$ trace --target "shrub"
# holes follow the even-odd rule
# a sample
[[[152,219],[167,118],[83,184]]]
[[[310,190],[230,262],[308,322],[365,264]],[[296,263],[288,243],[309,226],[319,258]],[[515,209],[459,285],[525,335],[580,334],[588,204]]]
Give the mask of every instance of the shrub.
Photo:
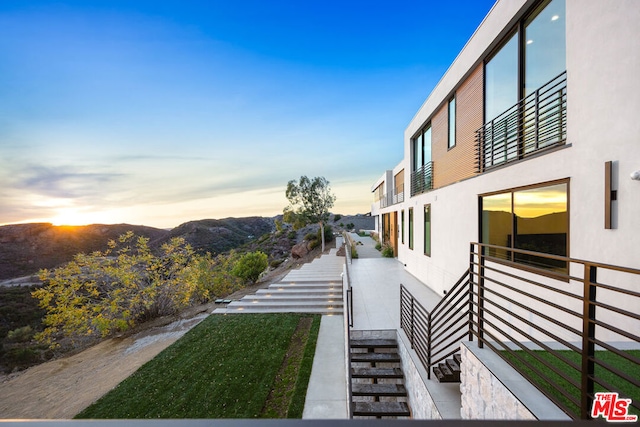
[[[377,242],[375,246],[376,250],[381,251],[382,248],[382,244],[379,242]]]
[[[297,232],[293,230],[292,230],[288,232],[287,237],[291,240],[295,240],[297,237]]]
[[[349,223],[349,225],[348,223],[346,227],[347,229],[348,230],[352,230],[356,227],[355,226],[353,223]]]
[[[260,251],[252,252],[242,255],[235,264],[232,270],[232,274],[250,283],[255,283],[261,274],[268,266],[268,259],[267,255]]]
[[[8,332],[7,337],[8,340],[16,342],[26,342],[30,340],[33,336],[33,330],[31,326],[25,326]]]
[[[338,221],[343,217],[340,214],[336,214],[335,216],[334,214],[333,221],[334,222]]]
[[[307,233],[304,237],[303,240],[310,242],[319,239],[319,232],[317,233],[309,232],[311,233]]]
[[[331,226],[325,224],[324,229],[325,242],[329,242],[333,241],[334,237],[333,234],[333,230]],[[321,236],[321,232],[319,229],[317,235],[319,240]]]
[[[394,256],[394,251],[393,247],[389,245],[385,245],[382,250],[382,252],[381,252],[383,257],[393,258]]]

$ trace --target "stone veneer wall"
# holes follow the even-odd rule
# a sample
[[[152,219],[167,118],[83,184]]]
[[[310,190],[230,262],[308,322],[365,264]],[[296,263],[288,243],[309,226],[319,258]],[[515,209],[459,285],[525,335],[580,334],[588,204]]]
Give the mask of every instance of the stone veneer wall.
[[[422,419],[439,420],[443,418],[437,408],[435,403],[427,389],[421,375],[420,370],[426,379],[426,374],[422,365],[418,366],[415,364],[411,356],[402,332],[398,332],[398,351],[402,361],[402,367],[404,375],[404,382],[408,395],[408,399],[412,414],[412,419]]]
[[[476,342],[462,342],[461,347],[462,364],[461,369],[461,414],[463,419],[527,420],[569,420],[570,418],[533,386],[522,377],[497,355],[488,349],[479,349]]]

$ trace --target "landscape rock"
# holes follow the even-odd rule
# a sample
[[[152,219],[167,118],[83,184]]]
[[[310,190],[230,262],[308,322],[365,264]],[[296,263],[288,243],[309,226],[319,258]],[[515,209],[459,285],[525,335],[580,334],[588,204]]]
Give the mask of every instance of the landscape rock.
[[[298,259],[303,257],[307,255],[309,252],[308,242],[304,241],[302,242],[297,244],[293,246],[291,250],[291,254],[294,259]]]

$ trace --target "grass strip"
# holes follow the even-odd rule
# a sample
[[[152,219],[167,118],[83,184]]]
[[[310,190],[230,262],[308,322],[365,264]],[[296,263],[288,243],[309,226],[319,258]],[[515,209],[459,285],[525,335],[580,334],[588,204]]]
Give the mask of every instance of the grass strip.
[[[290,314],[238,314],[234,315],[213,315],[209,317],[95,403],[80,413],[76,418],[114,418],[131,419],[154,418],[259,418],[275,382],[275,378],[284,360],[292,338],[301,318],[310,315]],[[317,340],[317,336],[306,343]]]
[[[517,350],[514,355],[504,351],[504,356],[518,367],[524,375],[530,379],[537,387],[556,399],[575,417],[580,418],[580,408],[564,396],[556,388],[561,388],[579,402],[580,398],[580,390],[523,350]],[[640,389],[617,375],[596,364],[595,371],[595,377],[603,380],[620,390],[622,397],[631,398],[634,403],[640,402]],[[595,358],[612,366],[633,378],[640,378],[640,367],[624,358],[608,351],[596,351]],[[581,373],[546,351],[534,351],[535,354],[557,368],[567,376],[579,384],[581,380]],[[580,365],[581,361],[581,354],[567,350],[558,352],[567,359]],[[547,375],[549,380],[542,378],[531,369],[523,364],[523,360]],[[640,350],[629,350],[624,352],[640,359]],[[595,392],[601,392],[610,391],[595,383]],[[640,411],[634,407],[629,407],[629,414],[640,415]]]

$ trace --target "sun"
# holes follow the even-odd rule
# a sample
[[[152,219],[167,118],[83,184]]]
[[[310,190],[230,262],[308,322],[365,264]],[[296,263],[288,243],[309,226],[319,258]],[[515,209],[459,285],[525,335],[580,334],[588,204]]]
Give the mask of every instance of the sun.
[[[84,212],[80,209],[76,208],[66,207],[64,208],[58,208],[55,216],[50,219],[51,223],[56,226],[77,226],[95,223],[95,216],[89,212]]]

